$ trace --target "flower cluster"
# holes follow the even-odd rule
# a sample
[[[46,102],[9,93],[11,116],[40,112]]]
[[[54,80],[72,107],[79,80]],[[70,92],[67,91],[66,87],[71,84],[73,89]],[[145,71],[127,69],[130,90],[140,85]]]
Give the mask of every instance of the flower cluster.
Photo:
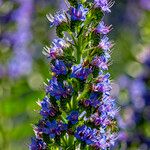
[[[117,145],[121,145],[121,143],[126,143],[126,147],[125,148],[133,149],[133,144],[136,138],[137,140],[138,138],[138,142],[135,148],[148,149],[150,146],[150,141],[146,133],[142,130],[145,126],[146,123],[147,125],[146,127],[149,131],[149,123],[148,123],[150,119],[150,100],[149,102],[150,96],[150,83],[149,85],[150,77],[150,67],[149,63],[150,57],[150,50],[149,45],[148,47],[144,47],[143,51],[139,54],[138,55],[138,59],[143,65],[144,66],[140,73],[134,78],[128,75],[124,75],[120,76],[117,82],[119,91],[120,91],[120,95],[124,94],[126,96],[123,101],[119,99],[118,102],[122,107],[121,112],[117,117],[116,116],[120,130],[118,138],[118,143],[114,149],[117,149]],[[144,148],[143,147],[144,144]]]
[[[44,149],[50,148],[48,147],[66,149],[77,149],[78,147],[81,149],[91,148],[98,149],[108,149],[113,145],[117,137],[115,116],[119,109],[115,105],[115,100],[112,98],[110,93],[112,88],[111,86],[110,75],[108,72],[111,50],[113,44],[106,35],[110,32],[111,26],[105,25],[102,19],[103,13],[110,11],[110,3],[102,0],[92,2],[80,3],[76,1],[69,0],[71,6],[70,6],[66,12],[58,13],[53,17],[52,15],[47,15],[50,22],[50,26],[55,26],[57,32],[58,38],[53,41],[51,47],[45,47],[44,52],[50,60],[51,77],[48,83],[45,87],[46,95],[42,102],[38,102],[41,108],[40,113],[42,117],[41,121],[34,128],[36,140],[32,141],[31,147],[38,146],[37,150]],[[96,17],[99,12],[100,17]],[[42,140],[44,144],[40,144]],[[99,42],[96,42],[97,38]],[[47,145],[45,148],[45,142]]]
[[[4,68],[1,68],[0,66],[0,78],[6,76],[6,75],[10,77],[11,78],[17,78],[24,75],[28,75],[31,71],[32,67],[32,56],[31,52],[28,51],[29,47],[29,44],[32,38],[31,26],[31,22],[33,9],[33,0],[15,0],[17,1],[12,1],[12,4],[15,3],[13,4],[17,3],[17,9],[14,10],[13,6],[11,11],[10,9],[10,12],[7,12],[7,14],[1,16],[0,20],[4,20],[2,22],[5,24],[14,21],[16,28],[16,30],[14,31],[8,31],[3,32],[3,35],[1,35],[2,40],[2,44],[3,42],[5,46],[12,48],[12,56],[9,61],[5,64],[3,64]],[[4,0],[2,4],[5,5],[5,4]]]
[[[96,129],[91,129],[91,128],[84,125],[82,126],[81,126],[77,128],[77,132],[75,133],[75,137],[88,144],[89,145],[93,145],[91,146],[97,149],[101,148],[102,149],[108,149],[106,148],[110,146],[110,144],[108,143],[114,144],[114,140],[116,137],[116,135],[110,134],[110,132],[107,133],[107,136],[103,136],[102,131],[100,131]]]
[[[14,51],[13,56],[9,63],[8,68],[8,70],[9,76],[15,78],[23,75],[27,75],[31,72],[32,66],[32,58],[31,53],[30,53],[26,50],[30,49],[28,48],[30,40],[32,39],[32,35],[30,29],[31,23],[31,19],[33,8],[33,1],[27,0],[22,0],[24,1],[19,1],[19,3],[20,7],[13,13],[13,16],[17,24],[17,30],[15,34],[14,32],[13,39],[13,49]]]
[[[76,20],[81,21],[85,21],[87,12],[88,12],[88,9],[83,7],[83,5],[79,4],[77,8],[71,7],[68,12],[69,12],[70,16],[71,16],[71,20],[76,21]]]

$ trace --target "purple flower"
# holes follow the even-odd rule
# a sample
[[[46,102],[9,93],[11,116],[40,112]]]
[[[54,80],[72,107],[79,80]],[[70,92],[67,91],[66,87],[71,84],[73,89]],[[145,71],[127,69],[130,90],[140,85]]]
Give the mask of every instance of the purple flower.
[[[38,124],[34,125],[33,128],[35,135],[37,139],[42,139],[43,135],[43,130],[45,126],[45,119],[43,119],[39,121]]]
[[[108,37],[106,36],[104,36],[101,40],[99,44],[100,49],[101,48],[106,52],[110,50],[111,47],[112,49],[113,44],[110,42]]]
[[[57,99],[55,100],[58,100],[62,97],[66,98],[68,95],[71,95],[73,90],[71,86],[67,85],[64,84],[64,85],[60,82],[58,82],[56,77],[53,77],[49,82],[49,84],[46,88],[47,93],[51,93],[49,94]]]
[[[50,14],[47,15],[47,17],[50,22],[50,27],[54,26],[58,26],[63,22],[67,22],[67,19],[64,13],[62,12],[58,12],[58,13],[54,15],[54,17]]]
[[[62,48],[60,48],[55,46],[51,48],[50,48],[49,52],[50,50],[49,54],[51,59],[56,59],[57,57],[62,55],[63,53],[63,52]]]
[[[32,66],[32,60],[31,56],[27,51],[22,49],[22,51],[19,51],[21,52],[15,54],[13,58],[9,61],[8,68],[8,72],[10,76],[10,77],[15,78],[17,78],[23,75],[27,75],[31,72]]]
[[[140,3],[143,8],[143,9],[150,10],[150,1],[148,0],[140,0]]]
[[[109,9],[113,6],[114,2],[107,0],[94,0],[96,7],[100,7],[102,10],[103,11],[108,13],[112,11]]]
[[[76,21],[76,20],[80,21],[84,21],[86,19],[86,15],[88,11],[88,8],[84,8],[82,4],[78,5],[77,9],[72,7],[70,9],[68,12],[71,16],[71,20]]]
[[[100,104],[99,94],[98,93],[94,93],[94,92],[90,94],[90,99],[89,97],[90,105],[91,106],[95,107],[95,108],[99,106]]]
[[[46,122],[46,126],[43,130],[43,133],[48,134],[50,138],[55,138],[56,135],[60,135],[61,133],[57,123],[54,119],[52,122],[48,121]]]
[[[100,55],[102,56],[95,56],[93,60],[92,61],[92,65],[95,66],[96,66],[103,70],[108,70],[108,66],[107,61],[108,63],[107,57],[106,59],[105,55]]]
[[[107,145],[106,136],[105,135],[103,136],[99,136],[93,146],[97,149],[101,149],[100,148],[104,150],[106,150],[108,146]]]
[[[56,98],[57,100],[61,98],[61,95],[62,97],[65,93],[65,91],[62,84],[58,82],[56,77],[53,77],[49,82],[49,86],[47,86],[47,92],[51,94],[50,95]]]
[[[111,27],[113,26],[109,25],[111,26],[106,26],[103,21],[101,21],[95,30],[97,32],[95,33],[105,34],[109,33],[111,31]]]
[[[111,89],[110,79],[109,81],[110,74],[108,73],[104,75],[99,75],[98,80],[97,79],[98,83],[97,84],[93,84],[93,87],[92,88],[94,92],[99,92],[108,93],[108,95]]]
[[[52,122],[48,121],[46,122],[46,126],[43,130],[43,133],[48,134],[50,138],[55,138],[56,136],[61,134],[61,132],[66,130],[67,129],[67,125],[60,122],[60,123],[55,121],[54,119]]]
[[[58,38],[56,39],[54,39],[52,43],[53,43],[53,45],[59,48],[63,48],[62,49],[66,47],[68,47],[68,45],[64,39]]]
[[[85,80],[92,71],[91,68],[87,68],[83,67],[80,63],[79,65],[75,66],[72,67],[72,70],[71,77],[78,78],[82,80]]]
[[[80,126],[78,127],[76,132],[75,133],[75,137],[80,140],[87,143],[89,145],[93,144],[92,137],[93,139],[93,134],[91,128],[84,125],[82,126]]]
[[[67,47],[68,47],[68,45],[65,40],[58,38],[60,39],[54,39],[52,43],[53,43],[53,47],[51,47],[51,48],[47,50],[47,49],[46,47],[45,50],[48,51],[49,54],[51,59],[56,59],[58,57],[63,55],[63,49]]]
[[[130,82],[129,91],[129,95],[130,93],[131,100],[134,106],[137,110],[143,109],[145,106],[145,102],[143,96],[145,94],[146,88],[145,83],[141,80],[137,78],[138,79],[134,79],[136,80]]]
[[[110,146],[109,141],[107,141],[105,133],[104,135],[102,134],[101,133],[99,130],[95,129],[91,129],[91,128],[84,125],[83,126],[79,126],[76,131],[75,133],[75,137],[80,140],[86,143],[86,144],[96,148],[97,149],[105,149]]]
[[[54,117],[55,116],[57,111],[56,110],[52,105],[51,106],[50,99],[48,97],[45,97],[42,102],[38,102],[38,104],[42,107],[40,113],[44,118],[48,117],[49,116]]]
[[[59,121],[58,126],[60,130],[60,131],[64,131],[68,129],[68,125],[61,122],[60,123]]]
[[[85,100],[84,99],[83,104],[85,107],[89,107],[91,104],[90,100]]]
[[[19,5],[19,8],[14,11],[12,15],[12,17],[16,23],[17,27],[17,28],[16,32],[12,35],[11,34],[11,38],[13,42],[13,50],[14,50],[12,59],[9,61],[8,66],[8,70],[7,70],[10,77],[15,78],[19,77],[23,75],[27,75],[31,72],[32,66],[32,54],[27,51],[29,48],[29,44],[32,38],[32,34],[30,30],[31,25],[31,21],[33,9],[33,1],[25,0],[20,0],[18,1]]]
[[[44,142],[40,139],[38,139],[32,138],[31,141],[31,143],[29,147],[30,150],[42,150],[46,149],[46,143]]]
[[[118,135],[118,139],[125,142],[126,140],[127,142],[128,137],[128,133],[127,133],[124,131],[120,131]]]
[[[67,116],[67,120],[68,120],[72,123],[70,124],[74,124],[73,125],[77,123],[78,121],[79,112],[77,111],[72,111],[68,117]]]
[[[102,126],[104,128],[110,124],[111,122],[111,121],[108,117],[107,113],[102,111],[101,112],[100,116],[99,113],[94,113],[96,114],[91,115],[90,120],[93,124],[94,123],[95,126]]]
[[[56,75],[66,75],[67,73],[67,69],[64,62],[61,60],[55,60],[55,66],[52,66],[51,68],[52,72],[56,73]]]
[[[113,99],[109,96],[105,96],[107,95],[103,96],[101,106],[99,108],[100,113],[103,112],[107,112],[107,115],[112,118],[114,119],[115,115],[118,113],[119,109],[120,108],[117,108],[115,104],[115,100]]]

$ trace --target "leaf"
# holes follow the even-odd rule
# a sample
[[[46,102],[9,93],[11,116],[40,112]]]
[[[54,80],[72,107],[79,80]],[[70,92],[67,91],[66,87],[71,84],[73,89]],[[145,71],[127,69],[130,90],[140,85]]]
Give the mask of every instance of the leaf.
[[[99,68],[98,67],[94,67],[93,73],[93,77],[96,78],[98,76],[99,72]]]
[[[71,26],[71,31],[74,32],[76,27],[80,26],[82,22],[82,21],[77,20],[73,21],[75,20],[71,20],[71,24],[70,28]]]
[[[67,23],[66,22],[62,22],[59,26],[56,27],[56,32],[58,37],[63,38],[64,34],[63,36],[63,32],[68,30],[69,28]]]
[[[78,5],[78,1],[76,0],[68,0],[68,2],[69,2],[71,6],[77,6]]]
[[[102,19],[103,15],[103,11],[102,13],[101,9],[97,8],[93,8],[95,9],[92,9],[92,12],[91,16],[95,21],[96,22],[100,23],[98,22]]]

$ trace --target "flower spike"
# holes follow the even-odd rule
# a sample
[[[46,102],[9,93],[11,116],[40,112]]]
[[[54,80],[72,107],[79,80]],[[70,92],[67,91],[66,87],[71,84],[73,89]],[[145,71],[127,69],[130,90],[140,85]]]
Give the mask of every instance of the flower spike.
[[[39,106],[41,107],[40,111],[41,119],[38,124],[34,126],[34,130],[36,138],[31,140],[30,150],[49,150],[53,149],[72,150],[84,150],[89,149],[102,150],[100,149],[106,150],[113,146],[117,138],[116,114],[119,110],[115,104],[115,100],[111,96],[111,83],[109,71],[109,67],[111,60],[111,49],[113,45],[112,43],[106,35],[111,31],[112,27],[105,25],[103,18],[104,12],[110,12],[110,7],[114,4],[105,0],[94,0],[94,2],[84,2],[80,3],[76,0],[67,0],[70,4],[66,12],[58,13],[53,17],[52,15],[47,15],[50,22],[50,26],[56,26],[56,31],[58,38],[54,39],[50,47],[45,47],[44,52],[48,57],[50,64],[51,77],[45,85],[45,96],[43,100],[38,102]]]

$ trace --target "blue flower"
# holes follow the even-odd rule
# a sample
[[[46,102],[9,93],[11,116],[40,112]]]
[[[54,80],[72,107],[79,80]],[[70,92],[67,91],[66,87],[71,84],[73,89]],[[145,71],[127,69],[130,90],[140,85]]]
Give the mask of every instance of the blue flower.
[[[47,17],[50,22],[50,27],[54,26],[58,26],[63,22],[67,22],[67,20],[65,14],[62,12],[58,12],[58,13],[54,15],[54,18],[51,14],[47,15]]]
[[[48,134],[50,138],[54,138],[59,135],[62,133],[60,132],[67,130],[67,124],[63,124],[62,122],[56,122],[56,120],[51,121],[53,122],[48,121],[46,122],[46,126],[43,130],[43,133]]]
[[[67,73],[67,69],[64,62],[61,60],[55,60],[55,66],[52,66],[51,70],[55,73],[57,74],[55,75],[66,75]]]
[[[54,119],[52,122],[48,121],[46,122],[46,126],[43,130],[43,133],[48,134],[50,138],[55,138],[56,135],[60,135],[61,133],[57,123]]]
[[[68,47],[68,43],[63,39],[59,38],[55,39],[54,39],[52,43],[53,43],[53,45],[59,48],[63,48],[62,49],[66,47]]]
[[[29,150],[42,150],[46,149],[46,143],[44,142],[40,139],[38,139],[32,138],[31,140],[31,144],[29,146]]]
[[[103,96],[102,100],[102,104],[99,108],[99,112],[101,113],[102,112],[107,112],[107,115],[112,118],[114,119],[115,116],[118,112],[120,108],[117,107],[115,103],[115,99],[111,98],[110,96],[104,95]]]
[[[75,133],[75,137],[79,140],[84,141],[82,142],[86,142],[87,145],[93,145],[96,137],[96,133],[94,129],[93,131],[90,127],[85,126],[87,125],[81,125],[83,126],[79,126],[76,131]]]
[[[73,68],[72,69],[71,77],[78,78],[82,80],[85,80],[92,71],[91,68],[85,68],[80,64],[76,66],[71,67]]]
[[[112,11],[109,9],[113,6],[114,2],[107,0],[94,0],[96,7],[100,7],[102,10],[103,11],[108,13]]]
[[[95,66],[96,66],[103,70],[108,70],[108,63],[107,65],[108,61],[106,57],[104,56],[106,55],[100,55],[102,56],[95,56],[93,60],[92,61],[92,65]]]
[[[56,115],[56,109],[51,105],[50,100],[48,97],[45,97],[42,102],[38,102],[41,107],[41,109],[40,114],[45,118],[49,116],[53,117],[54,116]]]
[[[91,104],[90,100],[85,100],[84,99],[83,104],[85,107],[89,107]]]
[[[63,49],[56,46],[52,47],[49,49],[49,56],[51,59],[55,59],[59,56],[62,56],[63,53]]]
[[[102,135],[98,137],[97,138],[93,146],[97,149],[99,149],[106,150],[109,146],[108,147],[109,143],[107,141],[106,136],[104,135]]]
[[[66,81],[64,84],[60,82],[58,82],[56,77],[52,77],[52,78],[49,82],[49,84],[46,88],[47,93],[51,93],[49,94],[57,99],[55,100],[59,100],[61,97],[65,98],[70,95],[72,94],[73,90],[71,86],[66,84],[68,83]]]
[[[99,75],[98,78],[97,82],[99,82],[97,84],[93,84],[93,87],[92,88],[94,92],[101,92],[109,95],[110,93],[108,92],[110,92],[112,88],[111,89],[110,79],[109,81],[110,74],[108,73],[104,75]]]
[[[86,15],[88,11],[88,8],[84,8],[82,4],[78,5],[77,9],[72,7],[70,9],[68,12],[71,16],[71,20],[76,21],[76,20],[80,21],[84,21],[86,19]]]
[[[59,127],[60,131],[64,131],[68,129],[68,125],[61,122],[58,123],[58,129]]]
[[[90,105],[96,108],[97,107],[101,104],[100,103],[99,94],[94,92],[93,91],[90,95],[89,102],[90,100]]]
[[[111,42],[110,42],[108,37],[106,36],[104,36],[101,40],[99,44],[99,47],[103,49],[105,53],[106,52],[109,51],[111,47],[112,49],[113,45]]]
[[[49,81],[49,85],[46,87],[47,93],[51,93],[49,94],[54,97],[58,100],[62,97],[60,96],[63,96],[65,93],[65,89],[63,87],[62,83],[58,82],[56,77],[54,77]]]
[[[91,106],[95,108],[98,108],[96,107],[100,106],[101,102],[100,99],[100,95],[98,93],[94,92],[93,91],[90,95],[89,99],[87,99],[83,101],[83,105],[86,107]]]
[[[85,131],[86,132],[88,127],[84,125],[83,126],[79,126],[76,131],[75,133],[75,137],[80,140],[82,141],[86,140],[84,138]]]
[[[113,26],[109,25],[111,26],[106,26],[103,21],[101,21],[95,30],[96,32],[102,34],[106,34],[110,32],[111,31],[111,27]]]
[[[49,49],[47,51],[47,48],[45,48],[46,52],[48,51],[49,54],[51,59],[56,59],[58,57],[63,55],[63,49],[68,47],[69,46],[68,43],[64,40],[60,38],[56,39],[54,39],[52,43],[53,43],[53,46]]]
[[[75,133],[75,137],[79,140],[81,140],[81,141],[86,143],[86,144],[91,146],[96,149],[100,149],[105,150],[109,147],[110,147],[111,143],[113,146],[115,139],[116,141],[116,136],[115,134],[111,134],[108,130],[108,132],[105,132],[105,130],[101,131],[102,130],[92,129],[91,128],[86,126],[87,125],[81,125],[83,126],[79,126],[76,131]]]
[[[77,111],[72,111],[68,117],[67,116],[67,121],[68,119],[71,123],[72,124],[76,124],[78,121],[79,112]]]

